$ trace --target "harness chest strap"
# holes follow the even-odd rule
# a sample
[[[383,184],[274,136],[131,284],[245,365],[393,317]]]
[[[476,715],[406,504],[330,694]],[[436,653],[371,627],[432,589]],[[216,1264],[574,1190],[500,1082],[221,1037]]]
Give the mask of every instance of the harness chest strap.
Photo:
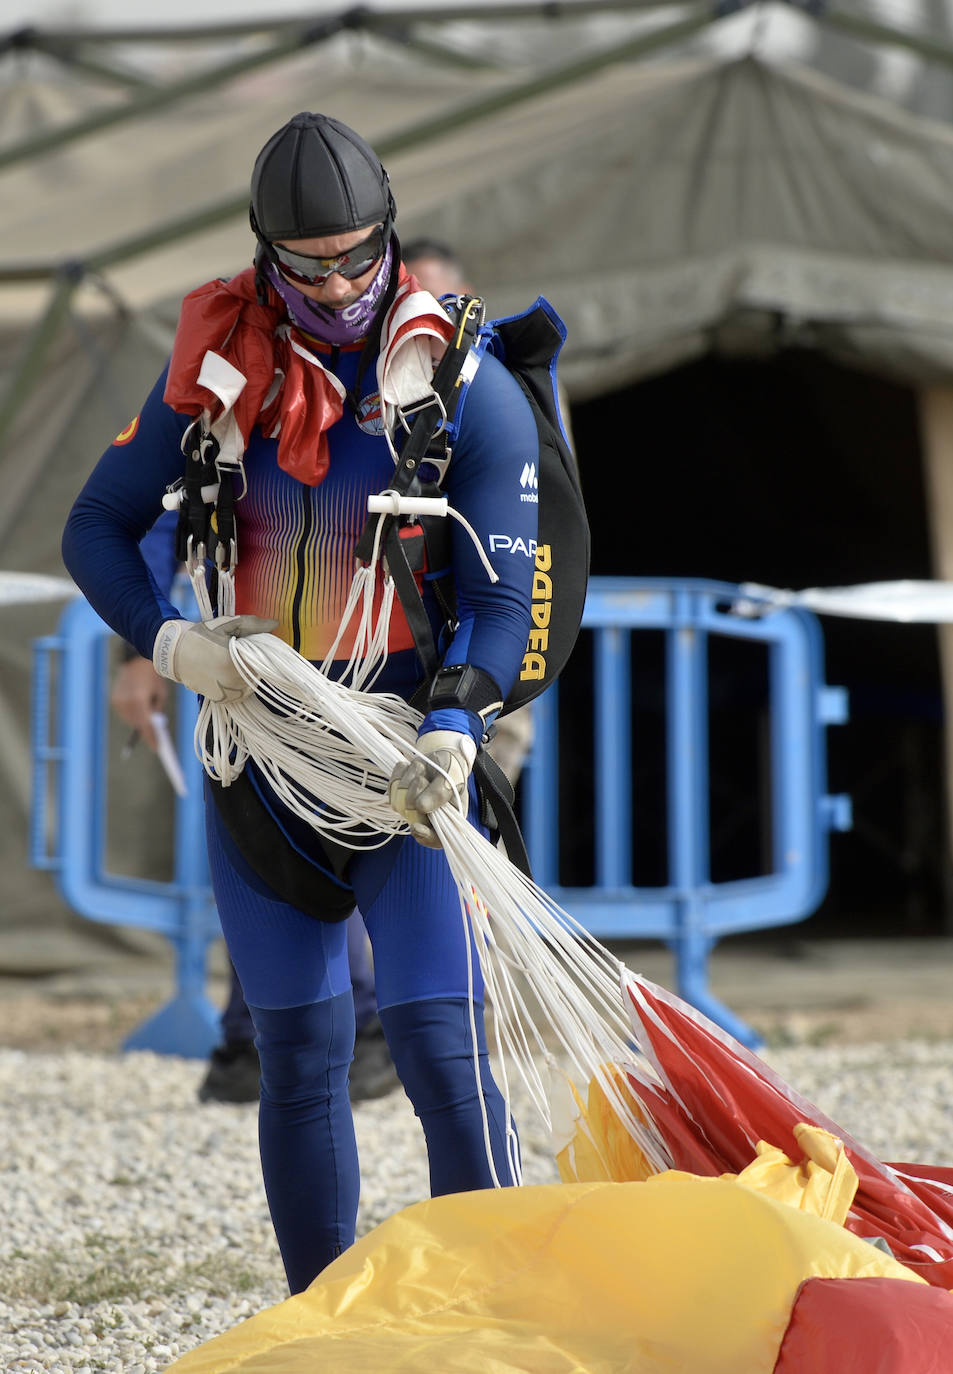
[[[224,354],[251,359],[258,370],[250,396],[261,399],[256,412],[260,422],[271,413],[266,435],[279,440],[279,464],[283,466],[282,419],[292,371],[298,388],[303,378],[321,382],[308,393],[320,398],[321,432],[342,415],[347,394],[344,385],[316,356],[297,341],[286,321],[275,325],[273,372],[261,374],[261,351],[244,349],[242,330],[253,330],[240,311],[223,345],[203,351],[190,394],[205,403],[183,437],[182,447],[186,457],[185,477],[162,498],[166,509],[179,509],[176,554],[187,566],[197,591],[206,555],[213,557],[213,584],[223,576],[230,581],[237,563],[237,537],[233,504],[246,493],[244,472],[245,430],[250,430],[250,411],[239,421],[238,410],[249,411],[245,394],[250,378]],[[430,364],[430,340],[444,341],[451,328],[431,295],[414,288],[417,284],[405,275],[385,322],[383,347],[378,362],[378,385],[397,405],[420,395]],[[189,390],[181,374],[171,375],[168,392],[180,406]],[[290,356],[297,360],[287,376],[278,362]],[[239,286],[241,275],[231,283],[219,283],[222,294]],[[325,468],[319,464],[316,477],[300,474],[301,480],[320,481]],[[207,400],[211,394],[219,403],[214,419]],[[195,353],[194,338],[184,351]],[[235,476],[241,477],[240,490],[235,491]],[[193,317],[183,311],[183,321]],[[291,413],[302,412],[300,404]]]
[[[406,405],[395,409],[391,424],[385,427],[395,460],[395,470],[386,490],[407,498],[439,496],[439,483],[443,480],[452,452],[450,444],[453,422],[465,387],[476,371],[479,359],[472,349],[484,317],[483,302],[475,298],[460,298],[465,302],[461,314],[425,394]],[[377,521],[369,519],[356,546],[355,555],[362,562],[370,562],[377,534]],[[406,436],[398,454],[391,437],[398,424],[404,429]],[[423,461],[437,470],[435,480],[419,475]],[[394,523],[390,520],[384,524],[381,540],[385,545]],[[411,507],[404,507],[402,513],[414,513]]]

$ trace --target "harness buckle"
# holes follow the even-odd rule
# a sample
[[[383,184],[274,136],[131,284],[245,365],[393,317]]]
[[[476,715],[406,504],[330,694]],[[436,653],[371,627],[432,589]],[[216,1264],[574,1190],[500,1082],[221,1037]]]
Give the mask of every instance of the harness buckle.
[[[453,448],[448,442],[444,448],[442,457],[428,451],[420,462],[422,468],[425,464],[436,469],[435,485],[441,486],[452,457]]]
[[[437,409],[441,418],[433,432],[433,438],[440,434],[448,422],[448,417],[445,405],[442,398],[433,390],[429,395],[404,407],[398,407],[396,411],[397,418],[407,434],[411,433],[411,427],[406,417],[414,418],[432,406]]]
[[[184,477],[179,476],[174,482],[167,485],[162,499],[163,509],[169,511],[178,511],[186,497]]]
[[[233,536],[228,542],[229,555],[227,564],[225,558],[225,541],[219,539],[215,548],[214,558],[215,566],[218,571],[232,573],[237,565],[237,541]]]
[[[215,467],[220,479],[223,473],[237,474],[241,476],[242,490],[232,498],[239,501],[247,493],[248,487],[247,477],[244,466],[243,458],[239,457],[232,459],[224,458],[218,453],[214,458]]]
[[[185,561],[187,569],[190,574],[197,569],[204,567],[207,552],[205,542],[195,541],[194,536],[190,533],[187,540]]]
[[[204,427],[204,416],[198,416],[190,423],[184,432],[180,444],[181,451],[189,458],[198,463],[211,465],[217,461],[219,450],[218,439]],[[198,430],[196,443],[195,430]]]

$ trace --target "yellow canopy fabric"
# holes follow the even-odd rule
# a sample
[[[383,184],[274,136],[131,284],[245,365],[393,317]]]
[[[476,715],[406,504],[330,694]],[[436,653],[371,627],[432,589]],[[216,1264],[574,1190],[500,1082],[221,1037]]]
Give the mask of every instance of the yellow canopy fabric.
[[[858,1187],[858,1178],[839,1139],[822,1128],[801,1123],[794,1128],[794,1135],[804,1154],[800,1162],[792,1161],[778,1148],[763,1141],[758,1142],[755,1160],[737,1175],[738,1182],[770,1196],[776,1200],[841,1225],[845,1222]]]
[[[561,1136],[565,1143],[560,1146],[555,1128],[553,1134],[558,1146],[555,1157],[562,1182],[613,1181],[644,1181],[656,1172],[623,1123],[597,1078],[590,1079],[585,1103],[575,1084],[569,1079],[554,1078],[551,1094],[560,1111]],[[619,1067],[608,1065],[604,1068],[620,1096],[627,1101],[634,1115],[644,1121],[646,1115]]]
[[[185,1356],[170,1368],[176,1374],[310,1374],[327,1369],[339,1374],[415,1374],[431,1370],[446,1374],[570,1374],[772,1374],[799,1284],[812,1277],[887,1277],[922,1283],[911,1271],[834,1223],[771,1198],[732,1178],[708,1179],[669,1172],[644,1183],[575,1183],[453,1195],[417,1204],[391,1218],[341,1256],[306,1292],[260,1314]]]
[[[798,1162],[790,1159],[782,1150],[761,1140],[756,1146],[756,1158],[737,1175],[723,1174],[722,1178],[737,1178],[742,1184],[802,1210],[843,1225],[858,1187],[858,1178],[838,1137],[820,1127],[807,1123],[794,1126],[794,1136],[804,1155]],[[571,1099],[563,1114],[572,1116],[572,1134],[555,1156],[562,1182],[633,1182],[650,1180],[655,1171],[630,1135],[597,1079],[590,1082],[585,1103],[574,1084],[565,1080]],[[612,1072],[617,1091],[626,1092],[625,1078],[617,1069]],[[636,1099],[630,1095],[632,1110],[639,1116],[644,1116]]]

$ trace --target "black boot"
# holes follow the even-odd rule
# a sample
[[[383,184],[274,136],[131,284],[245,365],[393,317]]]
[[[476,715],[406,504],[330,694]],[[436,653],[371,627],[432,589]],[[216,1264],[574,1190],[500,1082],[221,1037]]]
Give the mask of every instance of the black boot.
[[[354,1058],[349,1072],[349,1093],[352,1103],[385,1096],[400,1084],[386,1041],[380,1020],[376,1016],[358,1031],[355,1040]]]
[[[198,1091],[199,1100],[203,1102],[212,1101],[232,1103],[256,1102],[259,1098],[259,1059],[254,1043],[249,1040],[227,1042],[213,1049],[206,1075]]]

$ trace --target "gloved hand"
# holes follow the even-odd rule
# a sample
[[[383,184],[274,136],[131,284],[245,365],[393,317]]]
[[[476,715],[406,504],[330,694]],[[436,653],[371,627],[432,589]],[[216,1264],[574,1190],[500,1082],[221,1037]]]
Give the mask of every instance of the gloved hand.
[[[228,640],[272,631],[278,626],[278,621],[250,615],[238,615],[207,622],[194,622],[182,619],[171,619],[162,624],[154,642],[153,665],[161,676],[183,684],[212,702],[238,702],[251,693],[253,689],[242,676],[229,653]]]
[[[467,806],[467,783],[478,748],[469,734],[437,730],[418,737],[416,748],[432,762],[417,758],[395,766],[389,785],[389,800],[391,805],[410,825],[411,835],[426,847],[440,848],[440,841],[426,817],[446,804]]]

